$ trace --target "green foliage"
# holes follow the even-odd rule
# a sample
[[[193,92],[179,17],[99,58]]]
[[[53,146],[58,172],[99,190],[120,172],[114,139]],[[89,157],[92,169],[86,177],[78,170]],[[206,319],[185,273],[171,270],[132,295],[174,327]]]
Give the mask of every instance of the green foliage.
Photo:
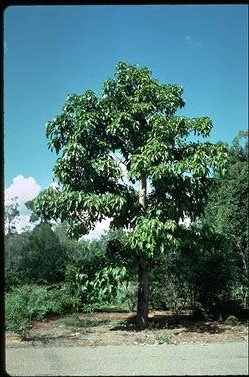
[[[190,280],[195,291],[195,301],[198,301],[206,311],[216,317],[219,315],[218,308],[221,302],[231,298],[232,288],[236,278],[236,259],[229,248],[229,241],[226,236],[217,233],[207,227],[196,228],[199,229],[199,236],[190,244],[192,255],[189,259],[193,264],[192,273],[192,277],[190,274]],[[187,248],[183,251],[188,254]]]
[[[64,280],[64,272],[66,264],[69,260],[66,248],[61,243],[49,224],[42,223],[42,224],[36,226],[32,231],[24,232],[20,234],[9,234],[5,236],[5,289],[9,290],[13,286],[17,286],[21,284],[37,283],[44,284],[51,284],[60,282]]]
[[[170,310],[175,314],[180,314],[187,306],[191,306],[193,297],[193,286],[194,266],[191,254],[186,255],[182,252],[182,248],[178,245],[170,254],[159,256],[151,270],[150,277],[151,282],[150,289],[150,307],[159,310]]]
[[[80,95],[73,94],[68,97],[60,115],[47,123],[46,135],[49,141],[47,145],[59,155],[53,171],[59,188],[50,188],[41,194],[33,203],[34,213],[46,220],[55,220],[68,221],[67,234],[73,238],[79,238],[93,229],[97,222],[107,217],[112,218],[111,228],[125,228],[130,230],[123,250],[128,250],[128,257],[133,254],[133,265],[138,267],[140,282],[138,299],[142,302],[137,306],[142,308],[147,301],[145,288],[147,276],[148,264],[160,254],[177,246],[179,231],[179,221],[187,216],[194,221],[202,212],[208,192],[213,181],[213,173],[224,171],[227,154],[226,147],[222,144],[213,144],[209,142],[190,141],[189,136],[208,137],[213,124],[208,117],[191,118],[176,115],[177,110],[182,108],[185,104],[182,98],[183,90],[180,86],[171,84],[161,84],[153,78],[149,68],[118,62],[114,78],[104,82],[100,96],[89,90]],[[116,289],[112,281],[122,280],[115,274],[121,274],[122,268],[104,266],[93,276],[89,277],[85,269],[77,268],[75,272],[76,295],[89,302],[90,298],[84,297],[91,286],[99,290],[98,300],[105,299],[110,300]],[[142,187],[137,191],[133,184],[139,179]],[[150,193],[146,194],[147,182],[150,182]],[[99,286],[99,281],[103,281],[103,286]],[[125,170],[126,177],[122,176]]]
[[[135,259],[134,254],[128,242],[128,233],[119,227],[118,229],[111,229],[101,235],[100,241],[102,242],[105,249],[105,253],[106,263],[114,267],[120,266],[124,266],[128,270],[134,269],[134,263]]]
[[[161,335],[157,335],[155,338],[159,344],[168,344],[169,342],[169,338],[167,334],[163,334]]]
[[[229,151],[229,159],[227,165],[227,171],[225,176],[217,177],[217,185],[213,191],[209,198],[209,203],[206,208],[205,213],[205,218],[206,222],[211,223],[216,227],[218,231],[230,233],[236,236],[240,244],[246,247],[248,237],[246,229],[246,216],[248,212],[248,183],[247,179],[248,167],[248,148],[247,143],[241,146],[239,144],[239,140],[237,137]]]
[[[122,305],[122,307],[129,311],[134,311],[137,301],[137,283],[133,281],[132,280],[130,276],[130,281],[126,281],[125,283],[119,284],[116,295],[116,298],[113,300],[115,301],[116,299],[117,305]]]
[[[14,233],[5,235],[4,240],[5,269],[5,289],[9,290],[13,287],[21,285],[27,283],[26,276],[22,265],[23,259],[29,249],[29,240],[30,232],[24,232],[20,234]]]
[[[13,287],[21,286],[23,283],[25,279],[21,270],[12,262],[7,262],[5,265],[5,289],[6,291],[10,291]]]
[[[19,234],[17,233],[9,234],[5,235],[4,240],[4,249],[5,263],[9,263],[13,262],[18,267],[22,258],[25,254],[28,247],[29,243],[30,232],[23,232]]]
[[[194,318],[199,321],[205,321],[212,320],[213,318],[213,316],[210,316],[210,312],[209,312],[208,308],[204,307],[203,306],[200,302],[196,302],[194,306]]]
[[[124,266],[123,268],[117,267],[104,267],[98,270],[92,271],[92,276],[87,273],[86,264],[83,269],[72,265],[68,265],[66,273],[66,281],[69,285],[74,307],[77,311],[82,310],[86,312],[91,311],[105,304],[111,303],[115,300],[120,285],[125,280],[126,271]],[[92,265],[90,265],[91,269]]]
[[[68,288],[64,287],[53,288],[49,290],[45,287],[39,286],[34,284],[32,285],[25,285],[19,288],[17,288],[10,293],[6,293],[5,308],[6,329],[19,333],[23,333],[33,321],[41,321],[47,316],[53,314],[62,314],[68,311],[71,306],[71,299]]]
[[[211,314],[218,317],[224,300],[231,299],[233,287],[237,277],[236,259],[229,248],[229,241],[226,237],[216,233],[207,227],[201,227],[194,224],[187,229],[182,228],[182,232],[186,234],[182,238],[178,235],[182,240],[171,252],[170,254],[159,257],[155,262],[151,272],[150,303],[151,307],[157,309],[171,309],[174,313],[179,314],[184,308],[189,307],[195,308],[201,314],[200,307],[207,315]]]
[[[77,241],[68,239],[65,233],[65,227],[61,226],[54,233],[49,224],[43,223],[35,227],[33,231],[20,234],[14,234],[6,237],[6,252],[10,255],[10,259],[5,266],[5,290],[9,292],[26,283],[51,284],[66,281],[60,291],[54,290],[49,291],[54,307],[53,311],[58,311],[55,306],[60,304],[59,296],[64,292],[66,302],[70,303],[69,306],[72,310],[90,312],[97,308],[103,304],[108,304],[114,301],[123,302],[127,300],[131,306],[131,301],[130,289],[124,289],[123,286],[130,287],[131,283],[128,283],[128,271],[125,265],[128,266],[124,259],[113,258],[119,254],[113,254],[112,245],[107,252],[108,243],[111,239],[117,241],[126,236],[121,232],[114,231],[102,236],[99,240],[87,241]],[[121,247],[124,241],[120,241]],[[119,263],[123,260],[123,265]]]
[[[30,219],[29,221],[33,223],[39,221],[37,222],[43,223],[47,223],[47,221],[43,215],[41,214],[38,215],[35,210],[35,204],[34,206],[35,200],[36,199],[33,199],[26,202],[25,205],[31,212]],[[43,195],[44,191],[44,190],[37,195],[39,196]]]
[[[28,250],[23,258],[23,262],[22,264],[27,278],[29,282],[42,282],[46,284],[56,283],[57,282],[62,281],[64,275],[63,271],[66,257],[63,254],[59,240],[52,230],[50,225],[43,223],[34,228],[30,236],[29,250]]]
[[[235,267],[237,271],[237,282],[234,287],[234,297],[239,297],[244,306],[248,306],[248,259],[249,251],[248,247],[249,243],[248,232],[248,196],[249,192],[248,181],[248,140],[243,140],[248,134],[248,132],[241,132],[235,140],[229,150],[229,156],[226,175],[217,177],[217,183],[209,197],[208,203],[205,209],[205,214],[202,219],[202,223],[212,227],[216,232],[226,235],[229,242],[227,246],[236,261]]]
[[[15,291],[11,293],[6,295],[6,324],[7,330],[11,330],[17,332],[23,332],[27,327],[29,323],[33,320],[42,320],[48,311],[47,308],[47,302],[46,291],[41,287],[33,285],[35,286],[24,286],[15,290]]]
[[[239,320],[235,316],[229,315],[231,316],[228,316],[224,322],[224,324],[228,325],[235,326],[240,324]]]
[[[134,233],[129,240],[139,254],[151,256],[163,247],[158,240],[158,234],[147,234],[151,227],[156,230],[158,226],[170,243],[175,241],[172,232],[172,221],[177,222],[186,215],[194,217],[200,213],[207,189],[210,184],[210,172],[224,168],[225,148],[222,144],[213,145],[209,142],[189,142],[186,138],[192,134],[205,137],[209,135],[212,125],[208,117],[192,118],[175,116],[177,109],[183,107],[182,88],[176,85],[159,84],[147,68],[121,62],[117,65],[114,78],[103,83],[103,93],[99,97],[93,92],[88,90],[81,95],[72,95],[68,97],[60,115],[47,123],[47,134],[50,148],[60,154],[54,169],[54,174],[59,184],[59,189],[49,189],[35,201],[35,210],[47,218],[68,220],[68,233],[73,237],[79,237],[89,231],[97,222],[105,217],[113,217],[112,223],[114,227],[132,227]],[[135,188],[129,184],[125,184],[120,181],[122,164],[127,171],[127,175],[131,183],[144,177],[150,180],[152,191],[146,198],[147,204],[146,214],[142,209]],[[146,243],[148,237],[152,239]]]
[[[73,305],[73,301],[71,295],[69,287],[65,284],[60,284],[60,285],[53,287],[48,287],[47,290],[47,302],[48,314],[50,315],[55,314],[60,315],[72,310]]]
[[[129,233],[128,239],[132,249],[136,252],[141,255],[145,254],[146,257],[152,258],[158,249],[163,253],[165,248],[171,246],[177,242],[172,234],[175,229],[177,225],[174,221],[170,220],[163,222],[155,218],[151,219],[147,219],[144,217],[142,217],[137,220],[137,224],[134,230]]]
[[[130,276],[129,268],[131,264],[125,258],[123,251],[124,243],[126,236],[124,232],[120,230],[118,231],[110,231],[103,235],[98,240],[86,241],[82,240],[80,241],[70,240],[65,237],[62,242],[64,248],[65,247],[70,258],[65,270],[65,278],[70,290],[74,302],[74,306],[77,311],[82,310],[87,311],[91,311],[101,305],[117,300],[117,303],[123,302],[127,298],[128,302],[129,291],[122,288],[124,285],[128,287],[128,280]]]
[[[115,297],[116,297],[118,286],[125,279],[126,271],[125,267],[110,267],[108,266],[99,271],[95,274],[95,278],[93,282],[93,289],[98,292],[98,296],[97,297],[99,302],[112,302]]]

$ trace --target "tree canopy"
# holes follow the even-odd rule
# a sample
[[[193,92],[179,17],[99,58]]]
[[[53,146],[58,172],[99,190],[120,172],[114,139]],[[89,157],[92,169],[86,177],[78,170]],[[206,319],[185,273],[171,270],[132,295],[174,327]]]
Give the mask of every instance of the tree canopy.
[[[208,141],[191,141],[189,136],[208,137],[212,127],[212,121],[207,117],[192,118],[176,115],[176,112],[184,106],[183,89],[178,85],[158,83],[148,68],[119,62],[113,79],[104,82],[100,96],[88,89],[81,95],[72,94],[68,97],[60,115],[47,123],[46,135],[49,141],[49,148],[59,155],[54,168],[54,177],[59,185],[58,189],[50,188],[35,201],[34,210],[46,218],[68,222],[68,232],[70,236],[78,238],[93,229],[96,223],[107,217],[112,218],[111,227],[129,229],[128,242],[138,264],[141,297],[137,300],[146,307],[147,283],[146,273],[149,262],[156,255],[170,249],[171,245],[177,242],[177,233],[179,226],[179,220],[187,216],[194,221],[201,213],[215,172],[225,168],[226,147],[221,143],[213,144]],[[148,310],[143,315],[145,324]],[[138,190],[135,182],[140,183]]]
[[[209,196],[202,220],[203,224],[206,224],[214,229],[217,233],[226,235],[230,240],[230,247],[233,251],[234,256],[239,260],[239,280],[242,285],[245,306],[248,299],[248,209],[248,195],[249,191],[248,182],[248,132],[241,131],[234,140],[232,145],[229,150],[226,173],[224,176],[217,175],[216,184]]]

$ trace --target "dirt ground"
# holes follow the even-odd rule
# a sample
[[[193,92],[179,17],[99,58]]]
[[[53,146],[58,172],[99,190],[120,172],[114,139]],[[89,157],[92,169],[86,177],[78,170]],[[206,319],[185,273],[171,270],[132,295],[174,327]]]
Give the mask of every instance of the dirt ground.
[[[28,331],[22,336],[9,331],[6,332],[6,347],[35,347],[84,346],[127,345],[152,345],[165,343],[170,344],[198,343],[248,341],[248,327],[246,323],[242,323],[234,325],[230,325],[219,322],[195,322],[190,313],[186,313],[177,318],[172,316],[169,312],[156,311],[149,314],[149,325],[147,329],[142,331],[135,330],[134,319],[135,313],[107,313],[77,314],[61,317],[54,317],[40,323],[33,323]]]

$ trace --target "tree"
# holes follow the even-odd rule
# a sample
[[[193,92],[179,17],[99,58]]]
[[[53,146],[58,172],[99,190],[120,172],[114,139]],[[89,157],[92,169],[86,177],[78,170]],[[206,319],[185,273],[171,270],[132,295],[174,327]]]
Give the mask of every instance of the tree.
[[[16,227],[15,223],[20,213],[19,212],[18,206],[19,206],[17,201],[18,197],[13,197],[15,198],[12,198],[10,203],[5,205],[4,219],[5,225],[5,229],[7,233],[9,235],[15,232],[16,232]]]
[[[248,196],[249,192],[248,183],[248,132],[241,131],[234,140],[229,150],[227,166],[227,172],[225,176],[217,176],[216,184],[209,196],[209,199],[205,208],[204,215],[201,222],[210,226],[218,233],[227,235],[225,236],[230,239],[230,247],[233,251],[234,257],[237,256],[238,266],[239,266],[238,281],[242,287],[243,302],[244,306],[248,305],[248,244]]]
[[[32,223],[38,222],[40,224],[45,223],[49,223],[47,219],[43,215],[42,213],[39,213],[39,216],[35,209],[35,200],[37,198],[35,198],[31,200],[30,200],[25,203],[25,205],[27,208],[27,209],[31,211],[30,220],[28,220]],[[45,189],[38,194],[38,197],[45,193]]]
[[[27,283],[42,283],[51,284],[61,282],[64,278],[65,267],[68,260],[65,250],[61,246],[59,239],[53,231],[48,223],[41,223],[34,228],[30,233],[29,242],[20,262],[20,268],[23,272]]]
[[[5,289],[9,290],[14,286],[22,284],[25,280],[25,275],[22,269],[22,260],[29,247],[29,242],[30,232],[23,232],[19,234],[17,233],[6,234],[4,238],[5,263]]]
[[[93,229],[96,223],[107,217],[112,218],[111,228],[126,228],[129,232],[128,241],[138,273],[137,323],[140,329],[146,327],[148,318],[148,276],[150,263],[157,254],[169,251],[172,245],[177,242],[177,230],[179,226],[179,220],[189,216],[192,220],[201,213],[208,189],[212,180],[212,171],[224,167],[225,147],[221,144],[188,140],[188,136],[192,133],[197,136],[208,136],[212,127],[209,117],[191,118],[174,114],[185,105],[182,97],[183,89],[176,85],[159,83],[152,75],[148,68],[120,62],[117,66],[114,78],[104,82],[102,94],[98,96],[92,91],[88,90],[81,95],[70,95],[67,99],[61,114],[48,123],[46,133],[49,140],[49,148],[59,154],[54,170],[54,176],[60,187],[56,189],[50,188],[36,200],[35,206],[37,213],[41,213],[47,218],[68,220],[68,234],[73,237],[79,237]]]

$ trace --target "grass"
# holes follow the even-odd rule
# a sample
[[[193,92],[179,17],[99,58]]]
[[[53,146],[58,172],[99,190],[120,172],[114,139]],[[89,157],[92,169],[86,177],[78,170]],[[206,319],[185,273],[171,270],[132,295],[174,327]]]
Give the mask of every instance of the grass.
[[[155,337],[156,341],[160,344],[168,344],[169,342],[169,338],[167,334],[161,334],[163,335],[159,335]]]

